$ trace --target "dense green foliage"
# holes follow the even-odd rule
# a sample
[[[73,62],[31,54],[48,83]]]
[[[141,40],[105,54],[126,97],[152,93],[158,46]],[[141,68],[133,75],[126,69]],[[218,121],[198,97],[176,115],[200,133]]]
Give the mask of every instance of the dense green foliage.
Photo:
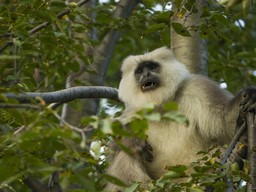
[[[169,33],[171,12],[165,8],[169,7],[169,3],[163,0],[159,1],[145,0],[137,7],[127,19],[113,19],[111,15],[116,6],[115,0],[111,0],[107,3],[99,3],[94,7],[78,7],[76,3],[66,4],[64,0],[1,0],[0,5],[0,95],[1,103],[7,103],[18,104],[15,100],[5,98],[4,93],[9,92],[17,93],[27,91],[52,91],[65,88],[66,79],[69,73],[79,71],[80,67],[79,60],[83,61],[87,67],[92,64],[92,53],[91,48],[100,44],[102,39],[110,30],[117,29],[121,31],[121,37],[118,42],[106,76],[106,85],[117,87],[120,76],[119,68],[122,59],[130,54],[136,54],[162,46],[170,44]],[[61,123],[59,115],[61,111],[60,107],[56,110],[49,109],[41,99],[36,103],[41,110],[10,108],[0,107],[0,189],[11,191],[32,191],[28,183],[29,178],[39,181],[45,188],[54,173],[60,173],[59,182],[64,191],[101,191],[106,180],[118,181],[104,174],[106,164],[103,156],[106,151],[101,151],[109,139],[108,134],[113,136],[117,143],[121,136],[131,134],[122,130],[120,123],[114,121],[106,114],[107,108],[102,108],[97,116],[84,117],[81,121],[81,126],[93,131],[80,132],[66,122]],[[256,35],[256,7],[246,10],[242,9],[239,5],[233,7],[228,11],[222,6],[211,0],[209,11],[204,9],[203,16],[207,22],[201,26],[194,26],[208,42],[209,54],[209,75],[219,82],[226,82],[230,91],[236,91],[243,87],[256,83],[256,51],[255,47]],[[192,176],[192,181],[181,184],[167,182],[185,174],[187,167],[181,166],[170,168],[170,172],[161,179],[150,184],[152,191],[159,191],[163,187],[175,191],[202,191],[201,187],[208,186],[215,178],[220,178],[215,184],[220,192],[226,185],[223,178],[227,173],[206,173],[204,172],[222,167],[215,159],[219,156],[219,151],[211,155],[206,152],[202,152],[200,163],[192,165],[197,172]],[[148,120],[156,120],[160,118],[157,114],[142,114],[144,121],[134,121],[134,127],[146,127]],[[241,178],[247,180],[246,174],[235,169],[231,177],[235,182]],[[44,22],[50,22],[49,26],[40,30],[33,35],[28,32]],[[71,13],[58,19],[57,14],[68,8]],[[145,129],[135,130],[133,134],[144,137],[143,133]],[[156,4],[162,5],[162,11],[154,10]],[[184,121],[183,116],[177,115],[174,120]],[[174,24],[175,30],[180,31],[182,27]],[[138,185],[132,185],[128,191],[133,191]],[[95,28],[97,33],[96,38],[92,38]],[[96,12],[96,17],[92,19],[91,15]],[[83,70],[89,70],[86,66]],[[34,71],[40,70],[39,74]],[[11,45],[5,47],[6,43]],[[83,85],[80,81],[76,83]]]

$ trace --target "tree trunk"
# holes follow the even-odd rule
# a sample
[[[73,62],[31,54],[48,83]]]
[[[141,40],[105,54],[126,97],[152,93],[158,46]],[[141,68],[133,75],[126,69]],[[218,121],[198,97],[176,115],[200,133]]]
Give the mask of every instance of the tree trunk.
[[[67,103],[64,104],[62,110],[62,119],[63,119],[71,124],[75,126],[79,126],[81,118],[84,116],[87,116],[92,114],[96,114],[96,112],[98,108],[98,99],[85,99],[83,100],[77,100],[73,102]],[[78,59],[77,60],[80,64],[80,69],[79,71],[75,73],[71,73],[68,77],[66,81],[66,88],[77,86],[77,85],[74,80],[77,80],[84,85],[98,85],[92,81],[94,81],[94,77],[91,77],[90,73],[86,72],[85,69],[86,64],[82,61]],[[97,30],[93,27],[90,34],[84,34],[84,39],[88,39],[88,38],[92,39],[96,41],[97,39]],[[88,8],[91,8],[92,11],[94,7],[96,7],[97,2],[95,1],[97,0],[91,0],[87,5],[83,7],[84,12],[88,12]],[[90,47],[87,46],[89,45],[84,44],[84,53],[89,56],[92,52]],[[89,17],[90,17],[92,22],[95,20],[96,14],[95,12],[91,12],[93,13],[88,13]],[[79,110],[78,108],[77,106],[79,106]]]
[[[84,65],[82,63],[80,72],[72,74],[68,77],[66,87],[74,86],[74,80],[79,78],[80,81],[84,82],[85,85],[103,85],[105,80],[105,76],[111,59],[114,51],[115,46],[120,37],[120,30],[110,30],[105,36],[102,41],[100,45],[93,50],[93,63],[89,66],[91,66],[91,70],[97,72],[94,74],[85,71],[83,68]],[[89,99],[91,100],[75,101],[80,102],[79,106],[82,106],[81,112],[71,106],[66,104],[64,105],[62,113],[62,117],[68,122],[76,126],[79,124],[81,117],[96,114],[98,109],[99,101],[98,99]],[[140,1],[136,0],[131,1],[129,0],[120,0],[118,3],[116,8],[112,15],[114,19],[115,18],[123,19],[129,16]],[[95,38],[95,28],[92,32],[91,38]],[[95,15],[93,14],[90,16],[95,17]],[[95,6],[95,3],[90,5]]]
[[[199,26],[204,21],[200,17],[203,7],[207,6],[207,0],[196,0],[196,3],[198,11],[197,13],[192,13],[188,11],[181,17],[182,14],[177,14],[181,12],[181,8],[176,7],[174,3],[172,9],[175,15],[171,19],[171,23],[181,23],[184,28],[188,29],[191,35],[191,37],[182,36],[178,34],[171,28],[171,48],[175,55],[177,59],[186,65],[189,71],[193,73],[198,73],[202,74],[207,75],[207,44],[206,40],[201,39],[199,34],[199,30],[189,30],[190,26]],[[184,5],[185,1],[184,2],[180,5]]]
[[[248,114],[246,116],[247,128],[248,146],[248,160],[250,164],[249,169],[249,174],[251,178],[251,182],[248,183],[247,187],[247,191],[250,192],[255,192],[256,190],[256,113],[254,112],[248,112]]]

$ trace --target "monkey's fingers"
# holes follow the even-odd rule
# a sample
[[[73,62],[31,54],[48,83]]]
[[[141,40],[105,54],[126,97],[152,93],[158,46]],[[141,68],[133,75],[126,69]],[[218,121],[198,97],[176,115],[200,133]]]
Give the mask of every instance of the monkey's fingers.
[[[141,153],[142,159],[143,157],[146,161],[150,162],[153,162],[153,156],[151,152],[153,151],[153,149],[151,145],[146,142],[142,149]]]
[[[254,98],[248,101],[243,105],[242,104],[241,110],[242,114],[244,112],[248,112],[255,111],[256,107],[256,98]]]
[[[153,149],[151,145],[147,142],[146,141],[146,146],[149,151],[153,151]]]
[[[147,152],[143,152],[143,154],[142,155],[145,160],[149,162],[153,162],[153,155],[151,153]]]
[[[242,115],[244,112],[248,112],[252,111],[256,109],[256,88],[254,87],[250,87],[248,88],[244,91],[244,92],[242,96],[242,100],[240,104],[241,110]]]

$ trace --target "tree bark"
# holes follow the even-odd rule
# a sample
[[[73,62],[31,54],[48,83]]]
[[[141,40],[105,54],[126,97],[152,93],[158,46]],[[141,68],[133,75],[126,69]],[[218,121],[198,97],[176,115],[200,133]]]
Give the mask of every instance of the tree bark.
[[[83,82],[87,85],[92,85],[96,86],[103,85],[105,80],[106,73],[111,59],[114,51],[115,46],[120,37],[120,30],[110,30],[105,36],[102,41],[100,45],[94,49],[93,54],[93,63],[89,66],[91,66],[91,70],[97,72],[94,74],[85,71],[82,66],[79,73],[74,73],[69,76],[66,87],[67,88],[74,86],[74,80],[79,78]],[[78,111],[70,106],[65,104],[62,111],[62,117],[71,124],[78,126],[80,121],[81,117],[96,114],[98,108],[99,102],[98,98],[94,100],[84,100],[79,102],[81,102],[80,106],[82,106],[82,111]],[[129,16],[140,1],[136,0],[131,1],[129,0],[120,0],[113,14],[113,18],[118,19],[123,19]],[[95,29],[93,34],[92,32],[92,37],[94,37]]]
[[[206,40],[201,39],[199,34],[199,30],[194,30],[196,26],[200,26],[203,21],[200,17],[202,10],[207,4],[207,0],[196,0],[196,3],[198,11],[197,13],[192,13],[188,11],[181,17],[180,10],[174,3],[172,9],[175,15],[171,19],[171,23],[181,23],[184,28],[188,29],[191,35],[191,37],[182,36],[178,34],[171,28],[171,48],[175,55],[177,59],[186,65],[189,71],[193,73],[197,73],[207,75],[207,61],[208,63],[207,54],[207,44]],[[194,26],[192,30],[189,30],[192,26]],[[184,5],[185,0],[182,4]]]
[[[247,185],[247,191],[250,192],[255,192],[256,190],[256,116],[255,112],[248,112],[246,115],[247,130],[248,144],[248,160],[250,165],[249,168],[249,174],[251,178],[251,183],[250,181]]]

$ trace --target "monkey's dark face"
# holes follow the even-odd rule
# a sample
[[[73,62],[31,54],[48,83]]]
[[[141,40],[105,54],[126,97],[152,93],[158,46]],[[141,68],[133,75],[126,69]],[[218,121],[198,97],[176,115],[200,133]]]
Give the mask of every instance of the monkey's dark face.
[[[159,63],[152,61],[145,61],[141,63],[138,66],[135,70],[135,76],[137,83],[143,93],[144,92],[151,91],[157,89],[160,85],[160,79],[158,76],[160,73],[160,67]]]

